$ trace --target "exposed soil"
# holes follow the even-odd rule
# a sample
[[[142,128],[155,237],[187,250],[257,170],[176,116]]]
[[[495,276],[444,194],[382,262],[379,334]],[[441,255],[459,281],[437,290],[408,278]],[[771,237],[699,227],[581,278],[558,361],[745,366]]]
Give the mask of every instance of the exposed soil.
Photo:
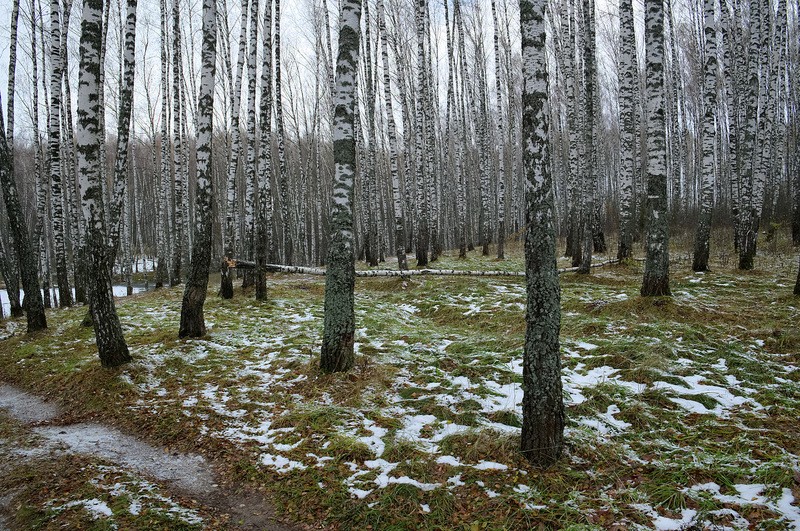
[[[221,486],[212,462],[199,455],[171,453],[112,427],[94,423],[58,424],[62,412],[54,404],[46,402],[13,386],[0,383],[0,408],[19,421],[30,426],[33,432],[39,437],[40,445],[34,449],[7,449],[23,459],[49,454],[74,453],[102,458],[161,482],[176,494],[190,497],[222,515],[228,515],[230,527],[236,529],[286,531],[298,530],[303,528],[279,522],[276,518],[274,509],[268,501],[255,492],[243,491],[233,492]],[[0,531],[8,529],[2,516],[10,506],[13,495],[0,496]],[[7,443],[0,438],[0,446]]]

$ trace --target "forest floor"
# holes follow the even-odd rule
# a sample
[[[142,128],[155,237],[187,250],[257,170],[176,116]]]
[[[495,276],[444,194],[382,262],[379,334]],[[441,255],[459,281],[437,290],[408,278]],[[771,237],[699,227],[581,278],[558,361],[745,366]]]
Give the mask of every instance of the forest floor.
[[[206,305],[207,339],[186,341],[177,338],[182,286],[118,299],[118,307],[134,362],[116,371],[101,369],[90,330],[80,326],[85,308],[50,310],[48,331],[27,337],[22,320],[0,322],[0,380],[47,398],[64,410],[60,423],[102,422],[171,452],[200,454],[215,465],[223,490],[241,486],[268,497],[278,514],[299,526],[340,529],[525,529],[533,527],[587,529],[742,529],[800,529],[800,299],[791,295],[797,266],[795,253],[762,252],[755,271],[741,272],[719,255],[710,273],[694,274],[685,258],[672,262],[672,298],[640,298],[641,262],[597,268],[588,276],[562,274],[562,361],[567,420],[565,456],[546,472],[530,467],[519,453],[521,359],[524,334],[525,283],[523,278],[420,277],[356,280],[356,366],[350,374],[322,375],[319,370],[324,278],[299,275],[270,275],[268,302],[259,303],[237,287],[234,300],[221,300],[212,281]],[[0,412],[1,466],[12,470],[0,478],[0,507],[6,505],[11,528],[178,529],[237,527],[237,515],[226,522],[212,503],[176,492],[169,483],[100,457],[67,453],[25,460],[9,458],[8,448],[36,447],[37,431]],[[472,253],[466,261],[446,255],[434,267],[475,270],[524,270],[518,246],[502,263]]]

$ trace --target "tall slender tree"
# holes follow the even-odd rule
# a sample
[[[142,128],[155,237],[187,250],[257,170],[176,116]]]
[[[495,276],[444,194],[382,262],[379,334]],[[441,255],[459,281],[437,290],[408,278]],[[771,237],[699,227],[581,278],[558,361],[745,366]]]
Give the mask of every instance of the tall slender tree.
[[[217,32],[216,25],[216,0],[203,0],[202,47],[202,65],[198,109],[196,206],[194,234],[190,265],[182,303],[179,337],[202,337],[206,332],[203,311],[207,290],[212,248],[213,192],[212,166],[211,162],[212,150],[214,96],[215,85]]]
[[[249,0],[242,0],[242,9],[237,61],[237,66],[232,98],[231,119],[231,148],[227,171],[226,196],[225,241],[224,253],[226,258],[233,258],[236,252],[238,228],[239,224],[237,223],[236,178],[241,151],[240,116],[242,83],[247,41],[247,13]],[[223,298],[228,299],[233,298],[233,282],[227,263],[223,263],[222,268],[220,293]]]
[[[717,84],[717,71],[718,67],[716,41],[715,4],[714,0],[704,0],[704,27],[703,32],[705,44],[704,48],[705,58],[703,76],[703,98],[702,139],[702,153],[700,213],[695,238],[692,270],[698,272],[707,270],[710,250],[710,229],[714,195],[715,173],[715,120]]]
[[[100,81],[102,36],[102,0],[84,0],[81,29],[78,101],[78,117],[76,133],[76,147],[82,210],[87,230],[86,237],[89,261],[88,268],[90,309],[97,347],[102,367],[117,367],[131,360],[114,303],[107,240],[104,197],[100,180],[100,142],[99,115],[101,111],[98,98]]]
[[[386,27],[384,1],[378,0],[378,12],[379,34],[381,41],[381,47],[383,74],[384,101],[387,115],[388,137],[392,191],[395,221],[395,229],[394,233],[395,251],[398,262],[398,269],[403,270],[408,269],[405,250],[406,245],[403,215],[403,206],[401,197],[400,182],[397,158],[397,138],[392,95],[390,81],[388,45],[388,36]]]
[[[113,199],[110,210],[109,242],[110,254],[110,263],[113,264],[119,244],[125,198],[127,193],[129,143],[135,76],[136,22],[137,0],[127,0],[127,9],[125,21],[123,66],[120,78],[119,108],[117,134],[117,152],[114,171],[114,190]]]
[[[641,295],[650,296],[671,295],[669,284],[669,233],[668,216],[665,125],[664,68],[664,9],[663,0],[645,0],[645,34],[647,97],[647,198],[646,206],[647,224],[646,259]]]
[[[562,452],[565,417],[563,401],[559,347],[560,314],[560,291],[556,260],[553,191],[548,143],[549,118],[548,99],[548,78],[546,52],[545,12],[547,4],[546,0],[520,0],[520,9],[522,44],[523,90],[523,112],[522,123],[524,151],[524,167],[526,178],[527,227],[525,249],[527,297],[526,332],[523,359],[523,419],[521,449],[525,457],[536,466],[547,466],[558,460]]]
[[[50,51],[51,55],[49,145],[51,200],[52,214],[53,236],[55,246],[56,270],[60,306],[72,306],[72,295],[68,278],[68,268],[65,241],[64,184],[61,165],[61,128],[60,117],[62,104],[61,99],[62,70],[61,25],[61,8],[59,0],[51,0],[51,27],[50,36],[51,40]]]
[[[638,63],[636,49],[632,0],[620,0],[619,10],[620,24],[619,85],[620,175],[619,184],[620,206],[619,239],[617,257],[620,260],[632,257],[633,237],[634,178],[635,166],[634,162],[636,143],[634,112],[638,104]]]
[[[267,0],[264,16],[264,34],[262,38],[262,56],[260,114],[260,124],[261,128],[257,172],[257,194],[258,218],[256,222],[255,247],[257,269],[255,282],[256,286],[256,299],[262,301],[267,299],[266,277],[265,265],[267,264],[272,241],[273,206],[271,192],[272,162],[272,43],[269,29],[272,25],[272,0]]]
[[[323,341],[321,355],[321,369],[325,372],[347,371],[354,365],[354,335],[355,331],[354,292],[355,274],[354,259],[353,188],[355,172],[354,108],[355,102],[356,78],[358,70],[361,6],[361,0],[341,0],[340,5],[339,46],[336,70],[336,89],[334,122],[333,129],[335,177],[333,185],[333,205],[331,215],[332,234],[329,249],[325,292]]]

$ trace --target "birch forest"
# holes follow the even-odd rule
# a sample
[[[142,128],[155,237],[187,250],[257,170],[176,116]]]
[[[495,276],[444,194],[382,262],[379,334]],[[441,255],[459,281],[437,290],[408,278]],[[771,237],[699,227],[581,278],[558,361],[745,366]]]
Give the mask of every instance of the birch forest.
[[[800,2],[792,0],[2,0],[0,7],[0,464],[0,530],[103,525],[126,529],[561,529],[732,529],[800,527],[798,304],[800,285]],[[99,442],[89,450],[81,441],[91,431]],[[63,479],[42,490],[50,471]]]

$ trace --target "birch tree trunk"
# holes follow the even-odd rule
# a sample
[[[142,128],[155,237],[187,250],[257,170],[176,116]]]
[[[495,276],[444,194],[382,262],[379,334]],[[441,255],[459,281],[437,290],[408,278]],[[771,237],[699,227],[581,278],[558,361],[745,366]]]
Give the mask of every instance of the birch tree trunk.
[[[99,356],[103,367],[117,367],[131,360],[113,300],[111,270],[106,235],[106,224],[104,208],[104,198],[100,181],[100,143],[99,114],[102,110],[99,105],[100,64],[102,40],[102,0],[83,0],[83,18],[81,26],[79,83],[78,96],[78,118],[76,134],[79,179],[83,217],[87,228],[86,237],[89,260],[88,269],[90,310]]]
[[[157,247],[158,261],[156,272],[155,289],[161,288],[167,280],[169,268],[168,262],[169,258],[169,214],[170,208],[168,199],[169,165],[167,157],[169,140],[168,131],[168,87],[169,83],[168,72],[167,27],[166,0],[160,0],[160,22],[161,88],[161,125],[160,148],[160,168],[159,205],[157,225],[157,233],[158,243]]]
[[[498,232],[497,259],[505,259],[505,204],[506,200],[505,185],[505,148],[504,115],[502,101],[501,78],[501,61],[499,41],[500,28],[497,15],[496,0],[492,0],[491,7],[494,31],[495,84],[497,115],[497,130],[498,160],[497,185],[498,207]]]
[[[267,262],[272,243],[273,206],[271,192],[272,160],[272,48],[270,30],[272,23],[272,1],[268,0],[265,7],[262,52],[263,61],[261,75],[260,119],[261,129],[259,146],[257,194],[258,218],[256,225],[256,243],[255,247],[257,268],[256,275],[256,299],[262,301],[267,299],[266,278],[266,271],[264,266]]]
[[[645,0],[645,34],[647,97],[647,145],[648,149],[647,172],[647,199],[646,203],[647,225],[646,260],[641,295],[650,296],[671,295],[669,284],[669,235],[667,199],[666,144],[665,138],[664,99],[664,9],[663,0]]]
[[[593,224],[595,212],[594,198],[597,179],[597,157],[595,140],[597,133],[596,109],[598,108],[597,65],[595,35],[595,3],[591,0],[583,0],[583,27],[586,33],[583,40],[584,91],[584,137],[583,141],[584,157],[583,167],[584,171],[581,181],[581,240],[581,257],[578,273],[585,274],[590,273],[593,248]]]
[[[256,201],[256,193],[255,189],[256,179],[256,92],[257,85],[256,70],[258,39],[258,0],[252,0],[250,8],[250,21],[249,48],[247,61],[248,79],[248,106],[247,111],[248,115],[246,132],[247,136],[247,156],[245,176],[246,181],[245,202],[245,253],[248,259],[253,259],[255,248],[255,229],[254,220]],[[249,287],[252,283],[252,275],[246,274],[243,280],[243,287]],[[264,32],[271,32],[271,28],[264,28]]]
[[[703,102],[704,106],[702,124],[702,166],[700,208],[698,224],[695,239],[692,270],[698,272],[708,270],[708,263],[710,251],[710,233],[715,181],[715,115],[717,100],[717,61],[715,7],[713,0],[704,0],[704,27],[703,31],[705,42],[704,51],[705,55],[703,85]]]
[[[283,241],[283,255],[287,264],[292,265],[294,261],[292,231],[292,221],[289,213],[288,172],[286,165],[284,125],[282,99],[281,64],[280,31],[280,0],[275,0],[275,31],[274,35],[275,71],[275,103],[278,147],[279,177]]]
[[[524,456],[534,465],[544,467],[551,465],[559,459],[563,450],[564,414],[559,346],[560,320],[560,290],[555,255],[554,205],[548,142],[549,117],[548,102],[548,78],[546,54],[545,17],[546,2],[542,0],[520,0],[522,46],[523,90],[523,122],[524,168],[526,176],[527,229],[525,250],[527,298],[525,343],[523,357],[523,418],[521,448]]]
[[[51,202],[53,214],[52,220],[56,259],[56,274],[58,286],[59,298],[61,306],[72,306],[72,294],[69,283],[65,241],[65,227],[63,181],[61,167],[61,137],[60,122],[62,70],[60,4],[59,0],[51,0],[51,61],[49,138]]]
[[[425,183],[426,177],[425,173],[424,126],[424,96],[427,80],[424,67],[425,56],[424,14],[427,0],[415,0],[415,12],[418,68],[417,77],[416,120],[415,147],[416,199],[415,209],[417,214],[416,239],[416,251],[417,267],[425,267],[428,263],[429,236],[428,215],[425,193]]]
[[[224,251],[225,257],[232,258],[236,252],[238,225],[237,221],[236,178],[241,150],[240,117],[242,82],[247,41],[247,15],[249,0],[242,0],[241,23],[237,59],[237,66],[232,99],[231,120],[232,136],[230,157],[227,170],[225,234],[226,238]],[[221,271],[221,282],[220,293],[223,299],[231,299],[233,295],[233,284],[231,275],[226,263],[223,263]]]
[[[7,124],[6,137],[9,148],[10,168],[14,167],[14,108],[17,38],[17,33],[19,14],[19,0],[14,0],[12,5],[11,22],[11,29],[9,39],[9,57],[7,103]],[[6,285],[10,306],[11,317],[20,317],[24,314],[20,303],[19,282],[19,262],[13,252],[3,249],[0,253],[0,267]],[[35,43],[32,51],[35,55]],[[34,107],[38,113],[38,105]],[[32,39],[36,37],[34,32]],[[0,246],[4,245],[0,241]]]
[[[617,258],[621,260],[632,256],[633,238],[633,208],[634,174],[635,170],[634,157],[636,145],[634,110],[638,105],[638,63],[636,49],[632,0],[620,0],[620,45],[619,66],[620,86],[619,102],[620,116],[619,120],[620,136],[620,178],[619,182],[620,204],[620,230]]]
[[[378,19],[381,42],[381,48],[383,72],[384,98],[387,116],[388,136],[392,193],[395,221],[394,239],[396,256],[398,261],[398,270],[404,270],[408,269],[405,250],[406,246],[403,213],[403,208],[397,159],[397,137],[390,81],[388,45],[387,41],[388,37],[385,19],[385,12],[383,0],[378,0]]]
[[[211,158],[212,150],[214,92],[215,87],[217,30],[216,25],[216,0],[203,0],[202,47],[202,65],[198,107],[196,207],[194,234],[190,265],[182,303],[179,337],[203,337],[206,332],[203,310],[207,292],[212,246],[213,198],[213,187]]]
[[[353,131],[354,124],[355,82],[358,70],[361,0],[341,0],[340,5],[339,47],[336,71],[336,90],[334,124],[334,154],[335,176],[333,191],[333,204],[331,216],[332,228],[331,242],[329,248],[324,307],[324,327],[320,366],[324,372],[348,371],[354,365],[354,354],[353,350],[355,329],[354,296],[355,271],[354,264],[353,187],[355,171],[355,145]]]
[[[29,333],[47,328],[45,313],[37,273],[37,261],[33,246],[30,239],[21,207],[10,154],[10,148],[7,142],[3,117],[0,112],[0,183],[8,217],[13,241],[14,250],[17,256],[22,284],[25,294],[23,305],[26,314],[27,324],[27,329]],[[3,102],[0,98],[0,109]]]
[[[177,286],[182,282],[184,245],[184,211],[182,207],[184,188],[187,184],[184,180],[184,175],[181,160],[182,141],[181,82],[182,63],[181,44],[181,30],[179,0],[173,0],[172,8],[173,22],[173,48],[172,79],[173,89],[172,93],[173,103],[172,111],[173,115],[173,124],[172,136],[173,142],[174,224],[172,228],[173,238],[173,246],[171,286]]]
[[[109,263],[113,266],[119,245],[121,224],[123,215],[123,206],[127,192],[129,139],[132,110],[135,75],[136,18],[137,0],[127,0],[127,11],[125,23],[124,56],[122,74],[120,80],[120,86],[117,139],[117,152],[114,173],[114,191],[110,214],[109,255]]]

